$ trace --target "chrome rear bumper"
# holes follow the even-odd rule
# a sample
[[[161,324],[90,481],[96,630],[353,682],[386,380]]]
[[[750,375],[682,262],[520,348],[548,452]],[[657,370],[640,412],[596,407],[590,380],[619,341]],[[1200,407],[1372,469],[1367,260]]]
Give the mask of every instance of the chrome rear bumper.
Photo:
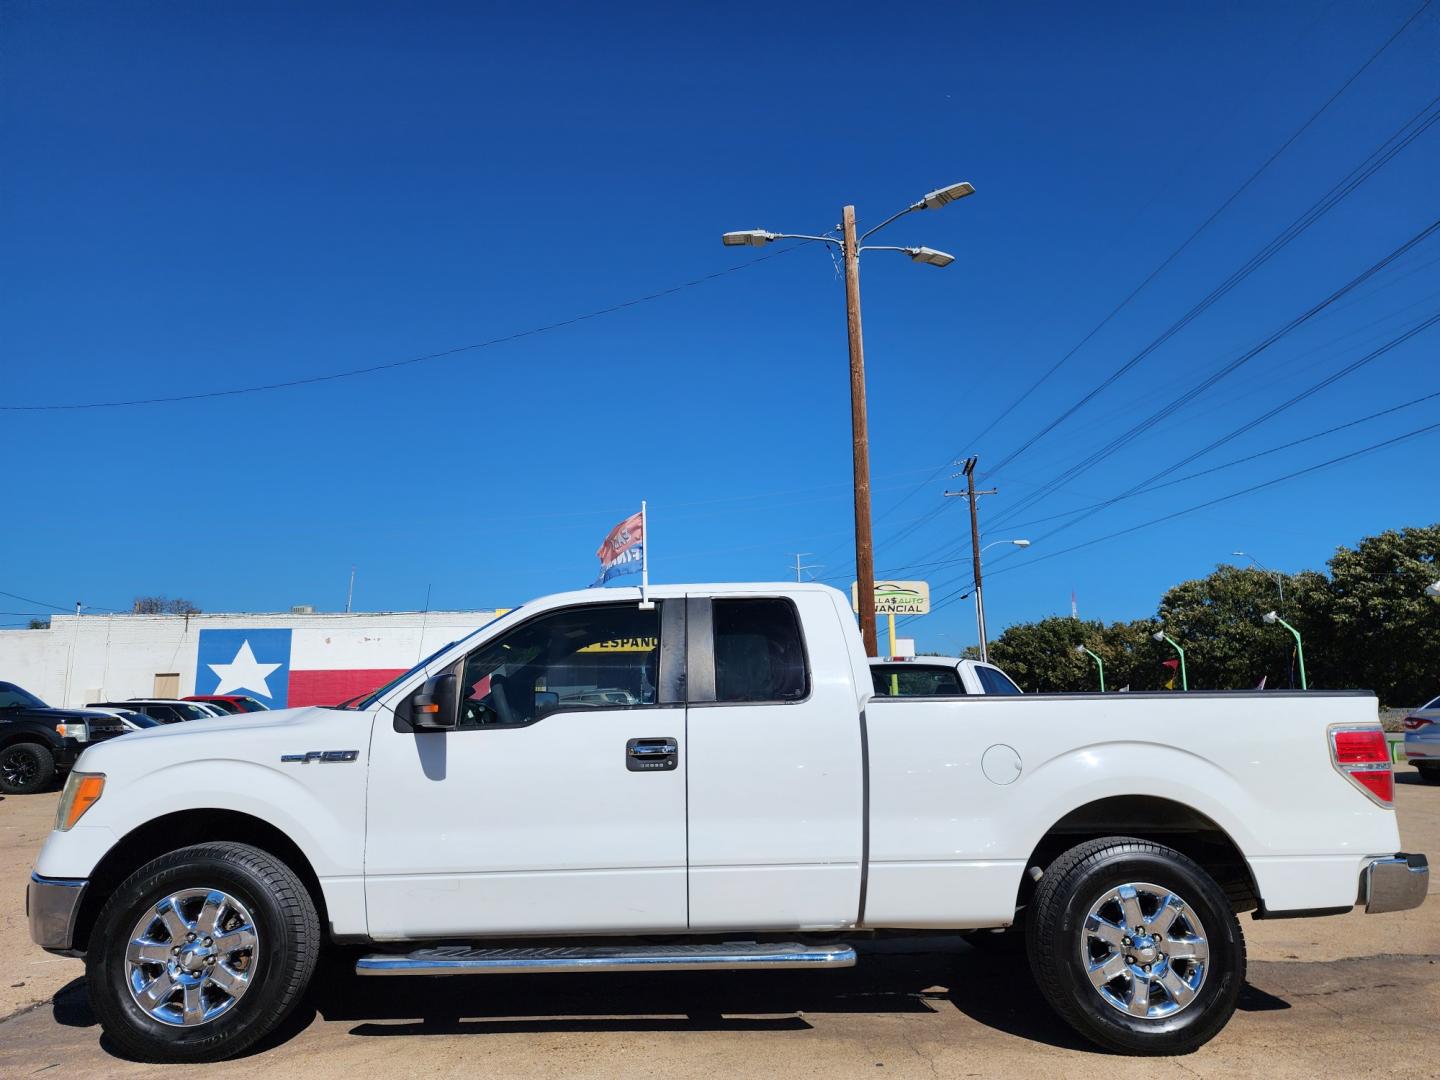
[[[32,872],[26,895],[26,907],[32,941],[46,950],[59,953],[72,954],[75,923],[87,882],[83,880],[46,878]]]
[[[1399,853],[1393,856],[1370,860],[1362,872],[1359,901],[1364,903],[1366,913],[1382,913],[1407,910],[1420,906],[1426,897],[1429,877],[1428,862],[1425,855]]]

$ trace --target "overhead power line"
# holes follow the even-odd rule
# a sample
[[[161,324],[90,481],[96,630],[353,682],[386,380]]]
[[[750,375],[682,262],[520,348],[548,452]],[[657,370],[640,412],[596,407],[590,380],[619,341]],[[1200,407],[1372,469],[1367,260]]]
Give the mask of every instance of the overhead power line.
[[[1176,248],[1164,259],[1098,323],[1075,345],[1006,407],[964,446],[896,502],[876,516],[876,523],[886,518],[951,467],[951,461],[964,456],[1089,342],[1159,276],[1334,104],[1349,88],[1416,20],[1430,5],[1433,0],[1424,0],[1420,7],[1376,50],[1299,127]],[[1001,465],[1028,449],[1028,444]],[[988,475],[999,470],[998,464]]]
[[[479,342],[393,361],[326,374],[220,390],[125,400],[17,405],[0,405],[0,411],[20,412],[86,410],[168,404],[281,390],[363,376],[420,364],[492,347],[543,334],[652,302],[782,256],[805,246],[807,241],[747,261],[655,292],[558,321]]]
[[[1178,396],[1082,460],[1063,471],[1040,488],[1019,500],[1001,519],[1008,520],[1041,501],[1062,485],[1092,468],[1202,394],[1385,268],[1440,229],[1439,218],[1390,253],[1323,299],[1292,319],[1251,348]],[[1003,523],[997,518],[996,525]]]
[[[990,474],[996,474],[1134,368],[1234,289],[1352,193],[1440,119],[1440,95],[1437,95],[1339,182],[1156,338],[1031,436],[999,462]]]
[[[1427,394],[1287,442],[1222,463],[1087,506],[1025,521],[1011,523],[1011,528],[1016,529],[1102,509],[1138,494],[1148,494],[1281,452],[1439,398],[1440,390]],[[944,565],[963,561],[955,559],[927,565]],[[888,575],[914,566],[885,571]]]
[[[990,571],[991,576],[1016,570],[1028,569],[1035,564],[1123,536],[1236,499],[1398,444],[1440,430],[1440,421],[1285,474],[1110,533],[1042,555],[1029,557],[1023,562],[1017,562]],[[960,598],[957,594],[949,594],[931,606],[932,614]],[[953,579],[940,587],[948,587],[960,579]],[[904,616],[901,621],[907,621],[916,616]],[[956,593],[965,591],[963,586]]]
[[[1296,130],[1178,246],[1077,343],[1016,398],[980,432],[972,442],[982,439],[1052,376],[1090,341],[1159,276],[1264,173],[1280,156],[1284,154],[1415,21],[1430,6],[1431,0],[1425,0],[1393,34],[1355,70],[1343,84],[1314,112]],[[996,466],[992,473],[1026,450],[1031,443],[1027,444]]]

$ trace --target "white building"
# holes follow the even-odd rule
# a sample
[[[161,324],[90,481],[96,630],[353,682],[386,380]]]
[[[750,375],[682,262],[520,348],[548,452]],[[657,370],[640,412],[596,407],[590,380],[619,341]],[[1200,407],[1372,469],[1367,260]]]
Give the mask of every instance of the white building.
[[[49,630],[0,630],[0,680],[18,684],[56,707],[135,697],[176,697],[194,694],[246,694],[274,708],[312,704],[334,704],[377,687],[430,654],[493,620],[506,609],[482,611],[156,615],[54,615]]]

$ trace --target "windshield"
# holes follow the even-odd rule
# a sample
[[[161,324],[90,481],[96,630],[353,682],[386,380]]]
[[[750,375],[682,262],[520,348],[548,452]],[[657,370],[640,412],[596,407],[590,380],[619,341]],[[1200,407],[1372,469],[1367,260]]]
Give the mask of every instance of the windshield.
[[[49,708],[41,699],[13,684],[7,683],[0,683],[0,709],[11,709],[34,708],[44,709]]]
[[[330,707],[348,710],[363,710],[371,707],[398,685],[415,674],[458,642],[452,641],[444,645],[409,669],[367,695],[350,699]]]

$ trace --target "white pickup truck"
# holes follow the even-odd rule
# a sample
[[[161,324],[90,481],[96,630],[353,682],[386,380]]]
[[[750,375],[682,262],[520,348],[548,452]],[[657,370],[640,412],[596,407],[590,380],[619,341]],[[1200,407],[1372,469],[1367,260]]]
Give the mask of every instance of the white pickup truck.
[[[1274,917],[1402,910],[1422,903],[1429,878],[1425,857],[1399,852],[1390,764],[1373,697],[1356,693],[1199,693],[878,698],[846,596],[820,585],[710,585],[598,590],[552,596],[512,611],[348,708],[301,708],[142,731],[87,749],[66,783],[55,829],[40,852],[26,899],[33,939],[47,950],[86,957],[90,1000],[110,1038],[132,1057],[191,1063],[235,1055],[275,1028],[303,995],[322,949],[352,948],[360,975],[848,967],[856,944],[885,934],[1023,927],[1034,978],[1059,1015],[1095,1042],[1126,1053],[1185,1053],[1210,1039],[1230,1018],[1246,972],[1239,912]]]

